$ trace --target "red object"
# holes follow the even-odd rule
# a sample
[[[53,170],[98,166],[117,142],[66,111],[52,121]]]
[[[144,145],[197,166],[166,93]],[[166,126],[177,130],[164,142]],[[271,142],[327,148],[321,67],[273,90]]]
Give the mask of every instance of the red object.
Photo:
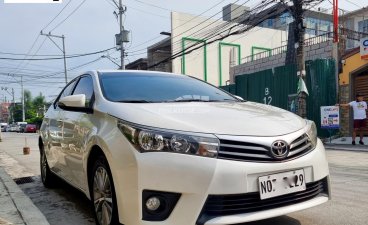
[[[339,41],[339,13],[338,4],[338,0],[333,0],[333,27],[334,39],[334,43],[340,42]]]
[[[31,132],[36,132],[37,128],[36,129],[36,125],[32,124],[27,124],[25,128],[25,132],[26,132],[29,133],[27,132],[33,133]]]
[[[356,129],[365,128],[366,126],[366,119],[362,119],[360,120],[354,120],[354,129]]]

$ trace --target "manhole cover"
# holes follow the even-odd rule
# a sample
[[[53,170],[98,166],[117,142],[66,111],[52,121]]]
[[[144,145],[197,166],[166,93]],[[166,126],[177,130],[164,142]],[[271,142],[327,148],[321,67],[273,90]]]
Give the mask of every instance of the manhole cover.
[[[22,178],[18,178],[14,179],[14,182],[19,185],[19,184],[32,183],[34,181],[32,177],[20,177]]]

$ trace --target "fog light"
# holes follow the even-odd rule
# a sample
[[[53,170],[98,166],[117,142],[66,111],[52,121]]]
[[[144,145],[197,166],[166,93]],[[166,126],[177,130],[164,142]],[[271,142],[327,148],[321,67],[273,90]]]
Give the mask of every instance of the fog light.
[[[156,197],[150,197],[146,202],[146,206],[148,210],[153,211],[155,211],[160,207],[161,203],[160,199]]]

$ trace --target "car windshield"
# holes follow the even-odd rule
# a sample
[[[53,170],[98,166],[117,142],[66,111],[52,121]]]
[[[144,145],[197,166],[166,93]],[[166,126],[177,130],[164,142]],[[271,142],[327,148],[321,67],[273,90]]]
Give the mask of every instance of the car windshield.
[[[239,100],[225,92],[217,88],[202,81],[187,76],[153,73],[136,73],[100,73],[100,79],[102,91],[106,99],[116,102],[142,103],[165,102],[211,102],[234,101],[239,101]]]

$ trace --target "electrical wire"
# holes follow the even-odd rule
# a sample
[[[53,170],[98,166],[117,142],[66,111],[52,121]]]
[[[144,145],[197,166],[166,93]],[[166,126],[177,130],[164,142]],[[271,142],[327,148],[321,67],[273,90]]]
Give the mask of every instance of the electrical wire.
[[[70,1],[66,4],[65,5],[59,12],[48,24],[44,26],[41,30],[44,30],[57,18],[65,9],[72,1],[73,0],[68,0]]]
[[[200,26],[218,15],[222,13],[222,11],[219,11],[211,16],[200,23],[195,25],[176,35],[171,37],[171,40],[175,38],[175,37],[179,37],[183,34],[194,29],[199,26]],[[199,17],[211,9],[212,9],[223,2],[222,0],[215,5],[213,6],[208,10],[207,10],[199,15],[198,15],[194,17],[182,24],[176,27],[177,28],[190,22]],[[251,0],[246,0],[246,1],[232,10],[223,16],[227,16],[250,1]],[[128,54],[131,53],[135,53],[145,51],[147,51],[147,47],[142,49],[128,52]],[[186,35],[192,38],[194,34],[201,33],[199,34],[204,33],[200,30],[198,30],[193,33]],[[206,27],[210,26],[215,23],[222,20],[223,19],[216,19],[218,20],[214,20]],[[179,43],[181,40],[175,41],[177,42],[172,43],[173,46]],[[220,26],[229,24],[229,22],[225,22],[222,24],[218,26]],[[231,4],[236,4],[241,0],[237,0]],[[206,30],[203,32],[207,33],[211,32],[211,30]],[[210,28],[214,30],[219,28],[218,27],[214,27],[216,28]],[[171,51],[173,52],[177,49],[173,50]],[[238,17],[234,19],[235,21]],[[200,37],[195,37],[199,39]],[[202,39],[204,39],[204,38],[200,38]]]
[[[221,0],[214,5],[208,9],[204,11],[198,15],[189,20],[182,24],[178,26],[173,28],[173,30],[174,30],[182,26],[183,26],[197,18],[198,18],[208,12],[224,2],[225,0]],[[136,44],[138,45],[131,48],[134,49],[138,47],[143,45],[144,44],[148,43],[162,37],[163,36],[159,35],[147,41],[145,41],[139,44]],[[133,52],[130,53],[133,53],[139,51],[145,50],[146,52],[147,48],[145,48],[143,49],[137,50]],[[239,0],[233,3],[231,4],[236,4]],[[217,15],[223,11],[219,11],[221,12],[216,13],[216,15]]]
[[[228,29],[229,33],[223,37],[217,38],[214,39],[204,44],[200,44],[196,43],[189,47],[175,54],[170,57],[150,66],[149,68],[152,68],[161,64],[165,62],[170,61],[185,54],[188,54],[196,50],[201,48],[205,45],[208,45],[217,41],[236,34],[243,33],[249,30],[255,26],[259,24],[268,18],[270,18],[274,16],[275,12],[271,12],[271,13],[264,16],[267,18],[259,19],[258,17],[258,20],[253,22],[251,25],[247,25],[245,28],[236,31],[230,32],[234,27],[239,26],[239,24],[237,24]],[[265,1],[260,4],[259,5],[256,9],[261,9],[262,7],[262,10],[268,5],[274,1],[271,0],[269,1]],[[198,47],[194,48],[196,45],[200,45]],[[255,9],[252,9],[253,13]],[[247,17],[250,18],[250,17],[251,16]]]
[[[166,19],[170,19],[170,18],[169,16],[165,16],[157,14],[150,12],[146,12],[148,11],[143,10],[130,6],[127,5],[127,7],[139,12],[140,12],[151,15],[162,18]]]
[[[170,9],[155,5],[151,3],[149,3],[139,0],[133,0],[140,3],[146,5],[157,8],[163,10],[171,12],[173,10]]]
[[[23,80],[23,82],[29,82],[43,79],[48,78],[59,75],[64,74],[64,71],[59,71],[61,72],[57,72],[41,76],[33,76],[32,78]],[[102,59],[101,57],[98,58],[93,60],[79,65],[68,69],[67,72],[72,71],[83,67],[89,65],[98,61]],[[19,83],[19,81],[15,81],[13,82],[7,82],[10,83]],[[4,84],[5,83],[0,83],[0,84]]]
[[[43,29],[47,28],[64,10],[70,3],[73,0],[70,0],[52,20],[45,26],[44,27]],[[30,48],[27,52],[26,55],[29,55],[33,49],[38,40],[40,36],[40,33],[38,33],[35,40],[32,44]],[[23,65],[24,61],[21,61],[18,66],[19,67]],[[17,72],[18,67],[15,71],[12,72]],[[24,57],[27,58],[27,57],[28,56]]]
[[[117,47],[112,47],[110,48],[94,52],[81,54],[73,55],[66,56],[65,58],[77,58],[86,56],[93,55],[105,52],[109,50],[115,49]],[[25,60],[36,61],[53,60],[63,59],[65,57],[54,57],[50,58],[33,58],[27,59]],[[19,60],[23,60],[25,59],[16,58],[4,57],[0,57],[0,60],[12,60],[16,61]]]
[[[347,2],[359,8],[365,8],[361,6],[352,1],[348,0],[344,0]]]
[[[61,25],[67,20],[81,7],[87,0],[83,0],[68,16],[60,22],[48,32],[52,32],[53,31]]]

